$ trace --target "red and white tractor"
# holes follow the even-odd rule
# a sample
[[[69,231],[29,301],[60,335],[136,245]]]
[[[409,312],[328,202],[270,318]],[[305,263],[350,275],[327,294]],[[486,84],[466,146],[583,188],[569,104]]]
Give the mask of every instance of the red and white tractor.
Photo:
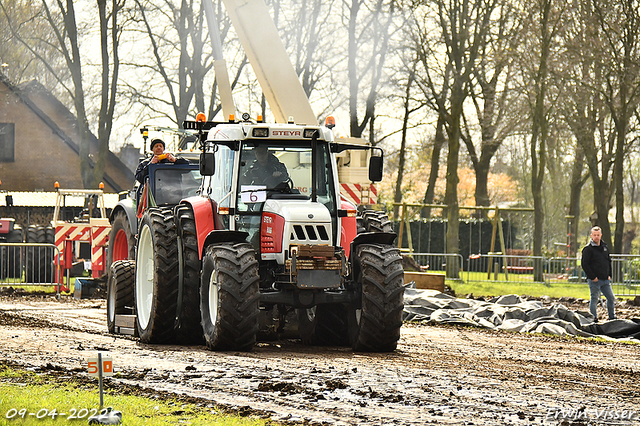
[[[379,181],[382,173],[382,151],[378,148],[334,142],[330,129],[319,126],[256,123],[247,120],[237,123],[186,122],[187,126],[198,130],[201,137],[200,173],[204,176],[199,195],[184,199],[178,206],[149,208],[140,221],[136,251],[135,276],[129,273],[112,290],[126,295],[133,294],[137,333],[143,342],[204,342],[213,350],[250,350],[261,333],[278,333],[292,318],[304,343],[326,345],[351,345],[355,351],[393,351],[396,347],[402,323],[403,297],[403,272],[400,251],[393,246],[395,235],[385,214],[370,210],[357,219],[356,206],[340,195],[335,155],[347,149],[365,149],[378,151],[370,160],[370,181]],[[287,169],[279,180],[256,178],[256,150],[265,149]]]

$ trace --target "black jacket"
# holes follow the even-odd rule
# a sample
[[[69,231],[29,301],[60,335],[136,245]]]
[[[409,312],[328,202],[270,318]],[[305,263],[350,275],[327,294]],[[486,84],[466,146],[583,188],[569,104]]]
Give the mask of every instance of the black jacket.
[[[600,280],[606,280],[611,276],[612,272],[610,253],[606,243],[600,240],[600,245],[595,245],[591,240],[588,245],[583,248],[581,265],[588,279],[592,280],[597,277]]]

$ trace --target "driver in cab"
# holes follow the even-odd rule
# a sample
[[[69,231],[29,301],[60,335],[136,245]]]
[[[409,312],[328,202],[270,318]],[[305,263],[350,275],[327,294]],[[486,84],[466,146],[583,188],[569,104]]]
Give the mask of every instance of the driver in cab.
[[[246,175],[251,181],[252,184],[261,185],[265,185],[269,188],[275,188],[279,183],[288,181],[289,177],[286,167],[277,157],[268,151],[268,145],[257,145],[254,150],[255,154],[255,160],[249,166]]]

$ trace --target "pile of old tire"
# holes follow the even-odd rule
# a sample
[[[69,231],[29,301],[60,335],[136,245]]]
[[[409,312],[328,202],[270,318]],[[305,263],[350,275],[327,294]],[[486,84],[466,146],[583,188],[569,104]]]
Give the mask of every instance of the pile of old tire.
[[[38,243],[44,245],[38,246],[26,247],[26,281],[30,283],[53,283],[54,279],[54,266],[53,262],[54,252],[54,248],[43,244],[53,244],[55,239],[55,231],[52,227],[36,225],[31,225],[27,228],[26,239],[26,243]]]
[[[23,269],[22,266],[22,259],[23,253],[21,247],[16,247],[4,246],[0,248],[0,279],[15,278],[21,278]],[[16,225],[13,230],[8,233],[5,240],[2,242],[11,243],[23,243],[23,229]]]
[[[357,217],[358,233],[365,232],[394,232],[392,224],[386,212],[382,211],[364,209]]]

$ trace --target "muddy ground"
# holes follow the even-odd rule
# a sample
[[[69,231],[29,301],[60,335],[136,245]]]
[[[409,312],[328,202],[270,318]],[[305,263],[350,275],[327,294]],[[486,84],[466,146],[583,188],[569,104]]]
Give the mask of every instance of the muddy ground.
[[[389,354],[353,353],[349,348],[304,346],[297,339],[262,343],[249,353],[228,352],[214,353],[201,346],[184,347],[140,344],[135,338],[109,335],[106,328],[106,302],[100,299],[78,300],[66,296],[59,301],[50,296],[13,295],[0,297],[0,363],[29,368],[40,373],[60,377],[85,377],[85,359],[99,351],[108,352],[113,358],[117,376],[108,380],[107,386],[123,392],[135,392],[165,396],[172,395],[235,412],[259,416],[291,424],[334,425],[595,425],[640,424],[640,344],[518,334],[459,327],[405,324],[397,351]],[[619,318],[640,318],[640,307],[619,306]],[[580,308],[582,301],[565,301]]]

